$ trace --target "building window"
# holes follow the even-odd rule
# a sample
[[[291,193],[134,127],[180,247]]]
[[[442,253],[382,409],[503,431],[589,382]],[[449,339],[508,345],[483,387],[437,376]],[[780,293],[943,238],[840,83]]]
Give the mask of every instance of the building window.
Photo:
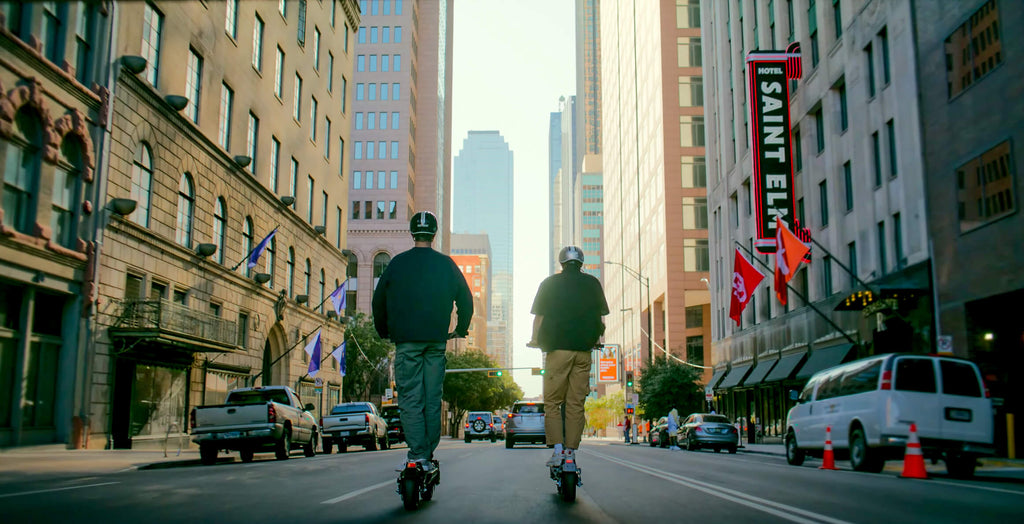
[[[251,159],[248,168],[251,173],[255,174],[257,171],[258,145],[259,129],[260,120],[250,111],[249,116],[247,139],[247,154]]]
[[[842,84],[837,88],[838,92],[840,108],[840,127],[841,131],[847,131],[849,123],[848,120],[847,99],[846,84]]]
[[[380,122],[378,127],[383,130],[388,128],[388,113],[383,111],[379,113]]]
[[[817,66],[820,58],[818,42],[816,7],[816,0],[808,0],[808,9],[807,14],[808,32],[810,36],[812,68]]]
[[[879,135],[877,131],[872,134],[872,153],[874,168],[874,185],[876,189],[880,187],[882,183],[882,176],[880,151]]]
[[[286,18],[287,16],[287,0],[278,0],[278,9],[281,16]]]
[[[817,31],[810,34],[811,53],[812,67],[813,68],[817,66],[820,60],[820,55],[818,39],[818,35]]]
[[[325,130],[324,153],[326,159],[330,159],[330,145],[331,127],[332,123],[330,118],[325,117]]]
[[[972,85],[1002,63],[1000,26],[999,19],[998,4],[992,0],[984,4],[945,40],[945,46],[948,97],[953,97]]]
[[[253,34],[253,43],[252,66],[258,71],[262,72],[263,52],[263,37],[265,24],[261,18],[257,15],[255,19]]]
[[[816,129],[816,137],[817,153],[820,154],[825,150],[825,128],[823,118],[823,111],[820,106],[814,113],[814,117]]]
[[[245,219],[243,226],[243,251],[245,254],[245,259],[251,256],[254,245],[254,227],[251,217],[247,216]],[[245,265],[244,273],[246,277],[250,277],[252,273],[251,269],[246,262]]]
[[[868,90],[869,98],[874,97],[876,92],[875,81],[875,74],[873,60],[873,53],[872,44],[868,44],[864,49],[868,76]]]
[[[271,170],[269,182],[269,186],[272,193],[277,194],[278,190],[279,163],[281,143],[277,138],[272,136],[271,165]]]
[[[357,141],[354,148],[354,159],[358,160],[363,158],[363,142]]]
[[[690,336],[686,338],[686,356],[687,362],[694,365],[703,366],[704,364],[704,336]]]
[[[192,247],[192,237],[195,201],[195,192],[192,177],[187,173],[183,173],[179,183],[178,205],[176,229],[176,239],[177,243],[189,249]]]
[[[685,320],[687,329],[703,327],[703,306],[689,306],[685,308]]]
[[[679,103],[680,107],[699,107],[703,106],[703,78],[698,76],[679,76]]]
[[[274,287],[274,277],[275,273],[274,269],[276,249],[275,244],[276,239],[272,237],[267,244],[265,255],[265,272],[270,276],[270,280],[267,283],[268,288],[273,289]]]
[[[794,129],[792,133],[793,141],[795,152],[794,151],[795,163],[795,169],[797,173],[802,172],[802,149],[801,134],[799,129]]]
[[[357,55],[356,68],[356,72],[365,72],[366,68],[366,55]]]
[[[399,141],[392,141],[390,144],[390,159],[399,159]],[[381,113],[382,115],[386,115],[386,113]]]
[[[295,261],[295,252],[293,247],[289,247],[288,252],[286,275],[287,280],[286,284],[287,292],[287,296],[294,297],[294,283]]]
[[[388,219],[397,219],[397,201],[390,201],[388,209]]]
[[[230,151],[231,128],[231,124],[233,105],[233,90],[226,84],[222,84],[221,101],[218,136],[220,145],[227,151]]]
[[[795,34],[794,11],[793,0],[787,0],[788,30],[788,42],[793,42]]]
[[[357,83],[356,98],[357,101],[362,100],[364,100],[365,94],[365,84],[361,83]]]
[[[805,211],[804,198],[800,197],[797,201],[797,218],[801,225],[806,224],[805,217]]]
[[[905,265],[902,241],[902,233],[901,214],[896,212],[893,216],[894,251],[897,269],[902,269]]]
[[[392,86],[392,99],[398,101],[396,100],[400,100],[400,84],[398,83],[393,83]]]
[[[381,72],[390,72],[390,56],[386,54],[381,55]]]
[[[313,223],[314,192],[314,188],[315,182],[311,174],[307,179],[307,222],[311,224]]]
[[[50,224],[53,242],[59,245],[70,248],[74,247],[78,234],[75,224],[75,211],[77,207],[77,186],[84,162],[81,142],[76,139],[64,140],[61,149],[61,156],[55,169],[52,183],[51,206],[51,219]]]
[[[300,47],[304,47],[305,42],[306,24],[306,0],[298,0],[298,12],[297,35],[297,41]]]
[[[369,55],[369,72],[377,72],[378,68],[378,55],[374,54],[375,55]]]
[[[833,295],[833,290],[832,261],[831,257],[827,255],[823,256],[821,261],[822,269],[823,298]]]
[[[373,205],[372,207],[373,202],[368,200],[363,202],[363,208],[364,212],[362,218],[367,220],[372,219],[373,213]]]
[[[357,41],[359,44],[363,44],[367,43],[367,29],[365,26],[361,26],[357,32]]]
[[[843,173],[845,190],[846,210],[848,212],[852,210],[854,206],[854,198],[852,176],[851,162],[849,160],[843,164]]]
[[[343,75],[342,80],[342,87],[340,96],[341,100],[341,104],[342,114],[346,113],[347,109],[347,79]]]
[[[1014,213],[1016,209],[1016,193],[1010,143],[1008,139],[957,168],[958,210],[961,231],[965,232],[989,222]]]
[[[195,123],[199,124],[199,112],[201,92],[201,86],[203,66],[203,58],[190,46],[187,69],[186,92],[189,98],[185,111],[187,116]]]
[[[682,147],[701,147],[705,146],[704,116],[699,116],[680,115],[680,135]]]
[[[301,104],[302,82],[302,78],[297,72],[295,76],[293,95],[293,117],[296,121],[301,122]]]
[[[374,256],[373,263],[373,287],[375,289],[379,279],[383,274],[390,262],[391,258],[387,253],[378,253]]]
[[[352,177],[353,185],[353,189],[357,190],[362,188],[362,171],[354,171]]]
[[[277,47],[275,64],[276,68],[275,79],[275,86],[274,91],[277,98],[281,99],[283,95],[283,73],[285,57],[284,51],[279,47]]]
[[[351,201],[351,219],[356,220],[360,218],[361,202],[359,201]]]
[[[823,181],[819,183],[819,193],[820,217],[821,228],[827,227],[829,220],[828,196],[827,185],[827,181]]]
[[[683,197],[682,201],[683,211],[683,230],[690,230],[701,229],[706,230],[708,226],[707,199],[703,197]]]
[[[147,60],[146,69],[144,74],[147,81],[156,88],[157,82],[160,63],[160,55],[161,37],[163,22],[163,15],[154,7],[152,3],[147,2],[144,9],[144,21],[142,45],[142,56]]]
[[[130,197],[137,202],[136,209],[128,219],[143,227],[148,228],[151,207],[151,192],[153,177],[153,162],[150,147],[146,142],[141,142],[135,154],[132,173]],[[12,173],[9,162],[7,173]],[[5,198],[5,209],[7,208]]]
[[[848,256],[850,272],[850,289],[856,288],[858,284],[857,280],[858,274],[857,254],[856,247],[856,242],[850,242],[848,245]]]
[[[82,85],[91,85],[93,61],[92,54],[92,47],[95,40],[94,22],[96,17],[96,5],[91,3],[79,2],[80,11],[76,24],[76,59],[75,64],[76,78]]]
[[[402,64],[401,55],[397,54],[393,56],[393,70],[396,72],[401,72],[402,70]]]
[[[677,37],[677,55],[678,67],[702,67],[701,37],[690,37],[684,36],[682,37]]]
[[[708,239],[683,239],[684,253],[684,271],[700,271],[705,272],[710,270]]]
[[[318,102],[315,97],[311,97],[310,117],[310,138],[315,144],[316,140],[317,118],[318,106]]]
[[[226,8],[225,23],[225,32],[233,39],[237,39],[238,13],[238,0],[226,0],[225,4]]]
[[[354,129],[358,130],[362,130],[364,127],[364,115],[361,111],[354,114]]]
[[[886,122],[886,129],[887,133],[889,154],[890,172],[890,177],[896,177],[898,173],[897,147],[894,126],[894,121],[891,119]]]
[[[394,29],[394,43],[401,43],[402,41],[402,26],[396,26]]]
[[[877,222],[877,240],[879,261],[878,259],[879,276],[884,276],[887,272],[887,259],[886,244],[885,225],[884,221]]]
[[[342,245],[341,243],[342,237],[342,222],[343,218],[342,209],[339,205],[336,209],[336,247],[341,249]]]
[[[385,219],[385,201],[377,201],[377,205],[376,209],[377,211],[376,215],[376,219]]]
[[[841,4],[841,0],[833,0],[833,15],[834,29],[836,41],[842,37],[842,25]]]
[[[686,188],[703,188],[707,187],[705,157],[691,157],[683,156],[681,159],[681,177],[682,183],[681,187]]]
[[[339,175],[344,175],[345,169],[345,158],[346,160],[345,151],[345,142],[344,138],[339,138]]]
[[[334,64],[334,57],[333,53],[329,51],[328,54],[328,68],[327,89],[328,93],[333,92],[333,86]]]
[[[314,29],[314,69],[319,71],[320,67],[320,52],[321,32],[316,26]]]
[[[699,0],[677,0],[676,5],[676,13],[677,29],[692,28],[700,28],[700,9]]]
[[[327,191],[322,191],[321,214],[321,225],[326,227],[327,223],[327,215],[329,203],[329,199]]]
[[[370,42],[368,43],[374,44],[379,42],[379,29],[376,25],[370,28]]]
[[[881,46],[883,71],[883,85],[888,85],[891,79],[890,70],[890,59],[889,46],[887,32],[887,28],[883,27],[879,34]]]
[[[217,248],[215,256],[218,263],[223,264],[225,255],[225,244],[227,224],[226,209],[226,200],[222,197],[218,197],[215,208],[214,219],[214,238]]]
[[[319,290],[318,303],[319,305],[317,309],[321,312],[324,312],[325,292],[325,280],[326,282],[325,270],[321,267],[319,274]]]

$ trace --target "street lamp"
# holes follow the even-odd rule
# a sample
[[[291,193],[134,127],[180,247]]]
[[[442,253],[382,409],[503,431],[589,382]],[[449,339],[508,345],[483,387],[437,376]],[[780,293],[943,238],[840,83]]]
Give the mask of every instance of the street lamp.
[[[647,333],[648,359],[649,363],[653,364],[653,340],[652,336],[653,328],[653,323],[651,301],[651,296],[649,286],[649,278],[643,276],[640,272],[629,267],[621,263],[605,259],[604,264],[610,264],[620,266],[628,273],[635,278],[646,288],[647,294],[647,311],[648,329]],[[643,300],[641,295],[641,301]]]

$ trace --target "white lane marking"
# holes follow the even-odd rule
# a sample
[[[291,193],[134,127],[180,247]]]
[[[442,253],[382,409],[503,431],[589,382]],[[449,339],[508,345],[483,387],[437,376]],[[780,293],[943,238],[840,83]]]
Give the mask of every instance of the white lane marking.
[[[847,521],[836,519],[800,508],[757,497],[749,494],[700,481],[654,468],[589,450],[580,450],[587,454],[591,454],[634,470],[721,498],[767,513],[792,522],[805,523],[827,522],[833,524],[848,524]],[[801,518],[796,515],[807,517]]]
[[[395,485],[396,480],[389,480],[383,482],[362,488],[358,490],[347,493],[338,497],[323,501],[321,504],[333,504],[347,500],[371,491],[390,485]]]
[[[930,483],[934,483],[960,487],[976,489],[1004,493],[1012,494],[1020,496],[1024,496],[1024,492],[983,486],[978,486],[938,480],[934,479],[930,479]]]
[[[104,483],[100,483],[87,485],[47,489],[23,492],[4,494],[0,494],[0,498],[4,498],[11,497],[45,493],[79,489],[116,484],[120,482],[108,482]]]

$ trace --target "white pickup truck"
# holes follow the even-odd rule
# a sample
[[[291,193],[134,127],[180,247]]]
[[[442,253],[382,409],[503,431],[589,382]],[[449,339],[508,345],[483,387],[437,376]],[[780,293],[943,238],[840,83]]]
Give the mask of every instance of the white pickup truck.
[[[349,402],[335,406],[328,416],[321,418],[321,427],[323,431],[323,451],[327,454],[331,453],[333,445],[337,445],[339,453],[346,452],[349,444],[363,445],[367,451],[384,450],[390,447],[387,425],[372,402]]]
[[[243,462],[251,462],[255,452],[274,451],[278,460],[288,459],[291,449],[301,447],[307,457],[314,456],[318,435],[318,428],[315,418],[310,413],[315,407],[309,403],[303,407],[297,394],[288,386],[267,386],[235,389],[229,393],[223,405],[195,407],[191,412],[190,424],[194,442],[199,445],[201,461],[206,465],[215,464],[219,450],[238,451]]]

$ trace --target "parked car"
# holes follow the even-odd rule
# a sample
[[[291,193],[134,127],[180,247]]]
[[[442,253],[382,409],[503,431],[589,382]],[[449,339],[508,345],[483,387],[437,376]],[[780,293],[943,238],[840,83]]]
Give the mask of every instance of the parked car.
[[[712,448],[716,452],[726,449],[729,453],[736,454],[739,443],[739,436],[736,428],[727,417],[717,414],[695,413],[688,416],[683,422],[678,431],[678,437],[679,445],[688,450],[698,450],[703,447]]]
[[[194,442],[199,445],[201,462],[205,465],[215,464],[219,450],[238,451],[243,462],[252,462],[255,452],[274,452],[278,460],[288,459],[291,450],[301,446],[307,457],[314,456],[318,434],[318,428],[314,417],[309,413],[316,408],[311,404],[302,405],[299,396],[288,386],[260,386],[236,389],[228,393],[223,405],[194,407],[190,415],[190,424]]]
[[[337,445],[339,453],[345,453],[349,444],[363,445],[367,451],[385,450],[389,448],[389,441],[387,425],[380,416],[375,405],[371,402],[349,402],[335,406],[331,411],[330,415],[324,417],[321,422],[323,435],[323,445],[324,453],[331,453],[333,446]]]
[[[788,463],[801,465],[805,455],[821,456],[824,445],[826,428],[831,427],[832,445],[838,457],[848,455],[854,470],[878,472],[883,469],[885,460],[902,458],[909,435],[910,424],[915,422],[924,457],[944,460],[950,476],[966,478],[973,475],[978,457],[994,454],[992,400],[975,363],[957,358],[910,354],[887,354],[859,360],[825,370],[813,375],[801,392],[790,391],[790,397],[799,402],[788,412],[785,442]]]
[[[546,440],[544,422],[544,403],[534,402],[516,401],[506,419],[505,428],[506,435],[505,440],[505,447],[510,450],[518,443],[526,442],[544,444]]]
[[[670,445],[667,427],[667,417],[660,417],[655,424],[651,426],[649,442],[651,447],[657,446],[664,449]]]
[[[381,416],[384,420],[387,426],[389,444],[404,442],[405,438],[404,431],[400,416],[400,408],[396,405],[382,406],[381,412]]]
[[[501,440],[505,439],[504,425],[504,421],[501,416],[492,413],[492,420],[493,426],[495,433],[497,439]]]
[[[472,411],[467,414],[464,430],[464,439],[467,444],[474,440],[489,439],[492,443],[497,441],[492,418],[494,414],[484,411]]]

